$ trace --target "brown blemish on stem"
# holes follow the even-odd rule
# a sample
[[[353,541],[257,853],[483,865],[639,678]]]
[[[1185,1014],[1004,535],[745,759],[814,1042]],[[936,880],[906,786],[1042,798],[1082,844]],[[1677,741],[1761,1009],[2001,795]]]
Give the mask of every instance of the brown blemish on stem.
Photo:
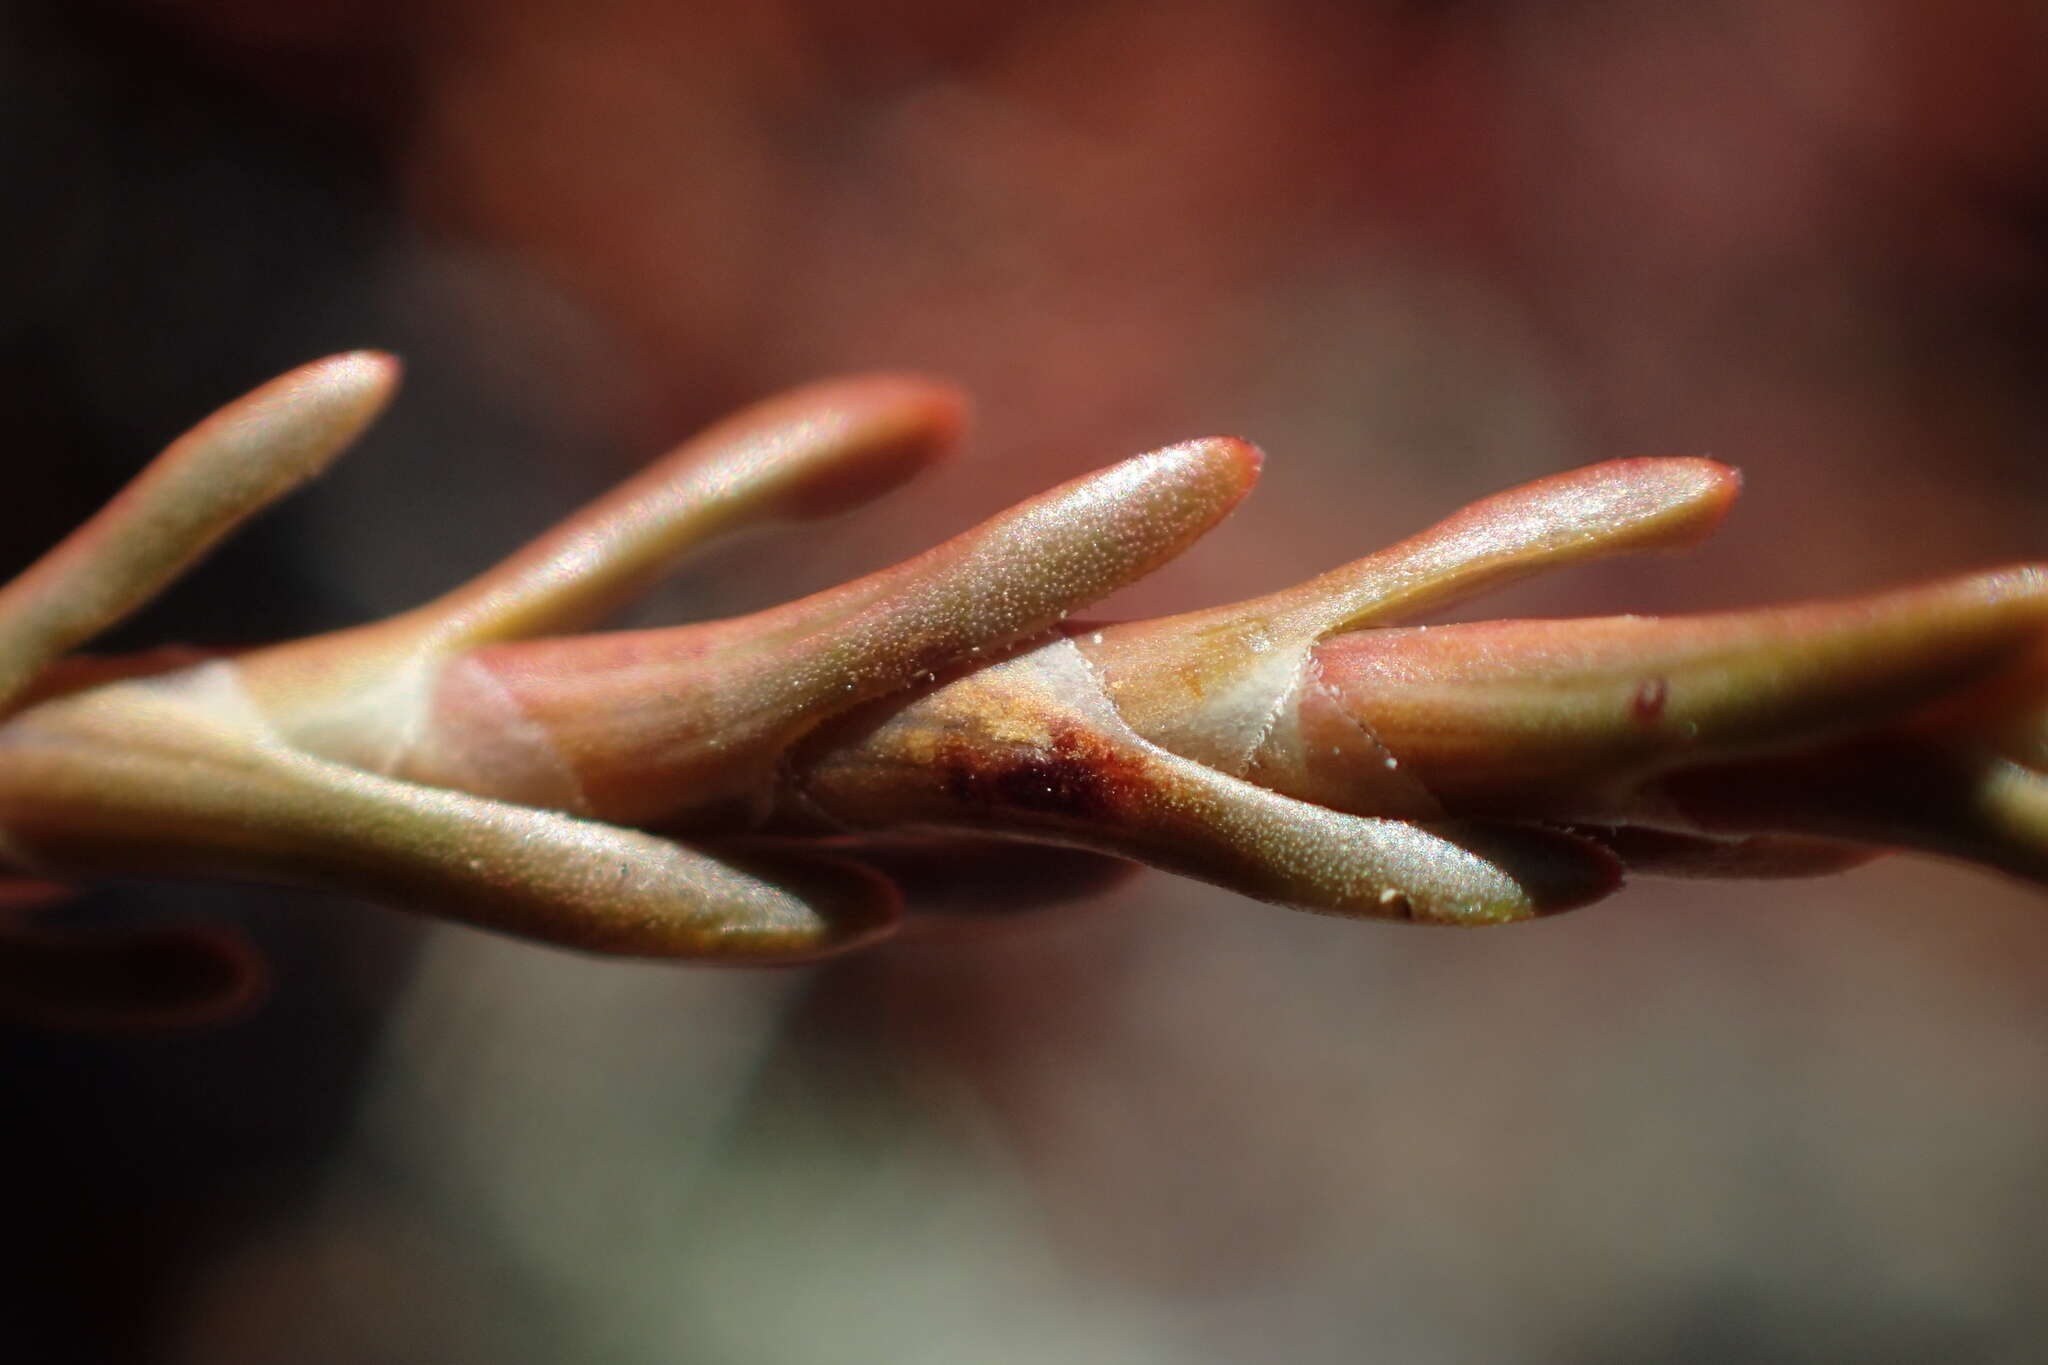
[[[945,795],[965,807],[1019,810],[1084,820],[1100,820],[1127,809],[1148,780],[1142,763],[1072,720],[1052,718],[1043,747],[993,751],[968,736],[948,735],[939,745],[934,759]]]
[[[1652,724],[1662,716],[1668,700],[1669,688],[1667,679],[1661,676],[1643,679],[1637,686],[1631,699],[1631,714],[1638,723],[1645,725]]]

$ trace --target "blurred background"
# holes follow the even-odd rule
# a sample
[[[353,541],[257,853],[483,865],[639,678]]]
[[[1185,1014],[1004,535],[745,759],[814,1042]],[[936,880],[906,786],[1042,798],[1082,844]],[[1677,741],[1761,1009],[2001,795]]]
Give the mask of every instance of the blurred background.
[[[829,372],[914,367],[960,380],[979,403],[970,448],[929,482],[820,533],[720,550],[646,606],[646,622],[739,612],[885,564],[1042,486],[1132,452],[1201,433],[1243,433],[1269,450],[1266,485],[1222,531],[1105,614],[1149,613],[1253,595],[1357,556],[1506,484],[1615,455],[1709,453],[1744,469],[1748,496],[1716,543],[1685,558],[1579,571],[1489,600],[1485,615],[1676,610],[1866,589],[2048,550],[2048,12],[2032,0],[1442,0],[1120,0],[988,10],[916,0],[75,0],[0,7],[0,391],[11,439],[0,555],[26,564],[192,419],[290,365],[347,346],[399,351],[410,371],[397,411],[337,471],[238,539],[113,643],[260,641],[383,615],[449,585],[731,406]],[[1314,920],[1150,873],[1091,901],[796,972],[744,973],[598,963],[319,896],[169,887],[94,892],[75,917],[211,916],[241,925],[276,963],[269,1001],[241,1024],[172,1039],[84,1039],[7,1026],[5,1355],[28,1362],[1211,1362],[2034,1361],[2048,1316],[2048,897],[1973,872],[1898,859],[1813,884],[1643,884],[1578,916],[1479,935]]]

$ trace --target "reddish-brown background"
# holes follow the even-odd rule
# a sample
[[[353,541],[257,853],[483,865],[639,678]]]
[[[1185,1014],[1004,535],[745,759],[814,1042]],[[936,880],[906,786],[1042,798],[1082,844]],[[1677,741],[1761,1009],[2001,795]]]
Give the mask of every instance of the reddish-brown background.
[[[1615,454],[1712,453],[1745,469],[1747,501],[1713,548],[1518,590],[1500,611],[1664,610],[1841,590],[2048,551],[2048,20],[2029,0],[1096,4],[990,11],[929,3],[143,0],[16,7],[0,20],[4,385],[16,479],[0,542],[22,563],[186,420],[271,373],[330,348],[385,345],[412,365],[400,411],[350,462],[195,577],[124,638],[263,639],[395,609],[451,581],[701,422],[777,386],[829,372],[911,366],[955,376],[977,395],[977,434],[951,471],[809,541],[724,551],[647,607],[649,620],[739,610],[888,561],[1028,491],[1143,446],[1223,430],[1267,446],[1268,484],[1212,542],[1117,605],[1142,612],[1245,595],[1322,570],[1503,484]],[[87,915],[196,910],[239,918],[280,960],[272,1003],[237,1031],[140,1045],[0,1034],[21,1099],[9,1124],[20,1202],[6,1298],[27,1359],[270,1360],[2023,1360],[2041,1336],[2048,1181],[2048,900],[1980,875],[1905,863],[1801,887],[1656,887],[1554,924],[1468,936],[1296,918],[1163,878],[1023,924],[767,978],[587,963],[315,898],[203,891],[108,893]]]

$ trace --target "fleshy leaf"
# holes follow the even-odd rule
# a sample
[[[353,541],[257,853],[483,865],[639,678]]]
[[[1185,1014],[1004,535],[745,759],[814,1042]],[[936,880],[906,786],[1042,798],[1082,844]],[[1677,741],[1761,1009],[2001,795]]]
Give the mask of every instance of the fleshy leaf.
[[[49,703],[0,732],[0,818],[11,858],[29,870],[56,876],[169,876],[319,886],[359,894],[513,934],[610,954],[709,957],[760,962],[804,960],[865,942],[892,927],[901,910],[893,891],[877,874],[826,857],[746,870],[645,833],[380,777],[317,758],[278,742],[224,663]]]
[[[1593,819],[1627,807],[1641,781],[1659,772],[1762,755],[1787,746],[1813,748],[1986,678],[2026,654],[2048,625],[2048,571],[2026,566],[1856,599],[1684,617],[1497,622],[1368,631],[1338,637],[1317,648],[1319,678],[1330,696],[1450,810]]]
[[[323,469],[383,411],[396,387],[400,367],[392,357],[368,351],[339,355],[301,367],[228,404],[171,445],[99,512],[0,591],[0,706],[12,701],[50,662],[111,627],[147,603],[238,525]]]
[[[570,632],[592,626],[672,571],[684,557],[723,534],[754,525],[834,515],[895,489],[954,445],[964,423],[965,399],[948,384],[909,376],[875,375],[809,385],[760,403],[694,437],[473,581],[398,621],[431,632],[447,647]]]
[[[1599,844],[1559,831],[1508,825],[1446,823],[1430,825],[1354,816],[1285,797],[1151,745],[1121,720],[1096,674],[1070,640],[1057,640],[896,705],[849,718],[792,756],[790,776],[796,808],[851,830],[926,830],[1032,838],[1115,854],[1212,882],[1263,900],[1326,913],[1456,924],[1498,923],[1572,908],[1609,894],[1620,882],[1620,864]]]
[[[1153,742],[1232,774],[1248,774],[1267,733],[1308,679],[1311,647],[1340,632],[1437,607],[1540,570],[1613,553],[1685,547],[1711,533],[1740,489],[1737,474],[1712,460],[1675,458],[1613,461],[1534,482],[1473,504],[1418,536],[1290,588],[1250,600],[1162,619],[1109,626],[1083,647],[1108,680],[1126,720]],[[1327,792],[1305,788],[1296,794],[1322,798]]]
[[[684,811],[758,799],[765,774],[791,742],[832,715],[931,678],[958,662],[994,657],[1012,644],[1048,630],[1072,612],[1151,571],[1187,547],[1232,509],[1257,477],[1258,453],[1240,441],[1213,439],[1176,446],[1120,463],[1031,499],[903,564],[789,605],[730,621],[578,639],[511,644],[474,653],[443,690],[436,709],[452,717],[505,699],[548,740],[537,766],[558,760],[575,773],[587,810],[604,818],[646,823],[673,821]],[[461,781],[449,769],[409,768],[418,781]]]

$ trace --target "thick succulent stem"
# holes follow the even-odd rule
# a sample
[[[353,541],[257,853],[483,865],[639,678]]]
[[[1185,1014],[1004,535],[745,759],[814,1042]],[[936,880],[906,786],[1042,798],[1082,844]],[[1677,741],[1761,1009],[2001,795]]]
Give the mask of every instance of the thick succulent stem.
[[[1848,601],[1689,617],[1395,626],[1509,578],[1602,554],[1687,545],[1713,529],[1737,490],[1734,472],[1706,460],[1623,460],[1554,477],[1482,501],[1403,543],[1276,594],[1158,620],[1077,627],[1069,614],[1161,566],[1227,515],[1256,479],[1258,451],[1226,437],[1184,443],[1073,480],[895,567],[753,616],[659,630],[576,636],[709,539],[742,526],[824,516],[887,490],[937,457],[959,433],[963,403],[935,382],[885,375],[816,386],[762,405],[697,438],[472,581],[392,620],[212,661],[167,653],[94,664],[60,657],[140,604],[240,520],[319,468],[372,418],[396,382],[393,361],[365,352],[312,365],[237,402],[174,446],[101,514],[0,594],[0,863],[26,877],[186,876],[329,887],[407,904],[446,918],[598,952],[791,962],[875,941],[903,918],[896,876],[997,839],[1135,859],[1309,911],[1461,925],[1526,919],[1598,900],[1631,869],[1701,876],[1809,875],[1853,865],[1883,844],[1925,848],[2048,882],[2048,573],[2028,566]],[[253,981],[237,952],[188,935],[86,948],[20,932],[0,939],[0,994],[36,1006],[38,964],[70,976],[82,1019],[201,1013]],[[1046,851],[1074,885],[1100,884],[1102,864]]]

